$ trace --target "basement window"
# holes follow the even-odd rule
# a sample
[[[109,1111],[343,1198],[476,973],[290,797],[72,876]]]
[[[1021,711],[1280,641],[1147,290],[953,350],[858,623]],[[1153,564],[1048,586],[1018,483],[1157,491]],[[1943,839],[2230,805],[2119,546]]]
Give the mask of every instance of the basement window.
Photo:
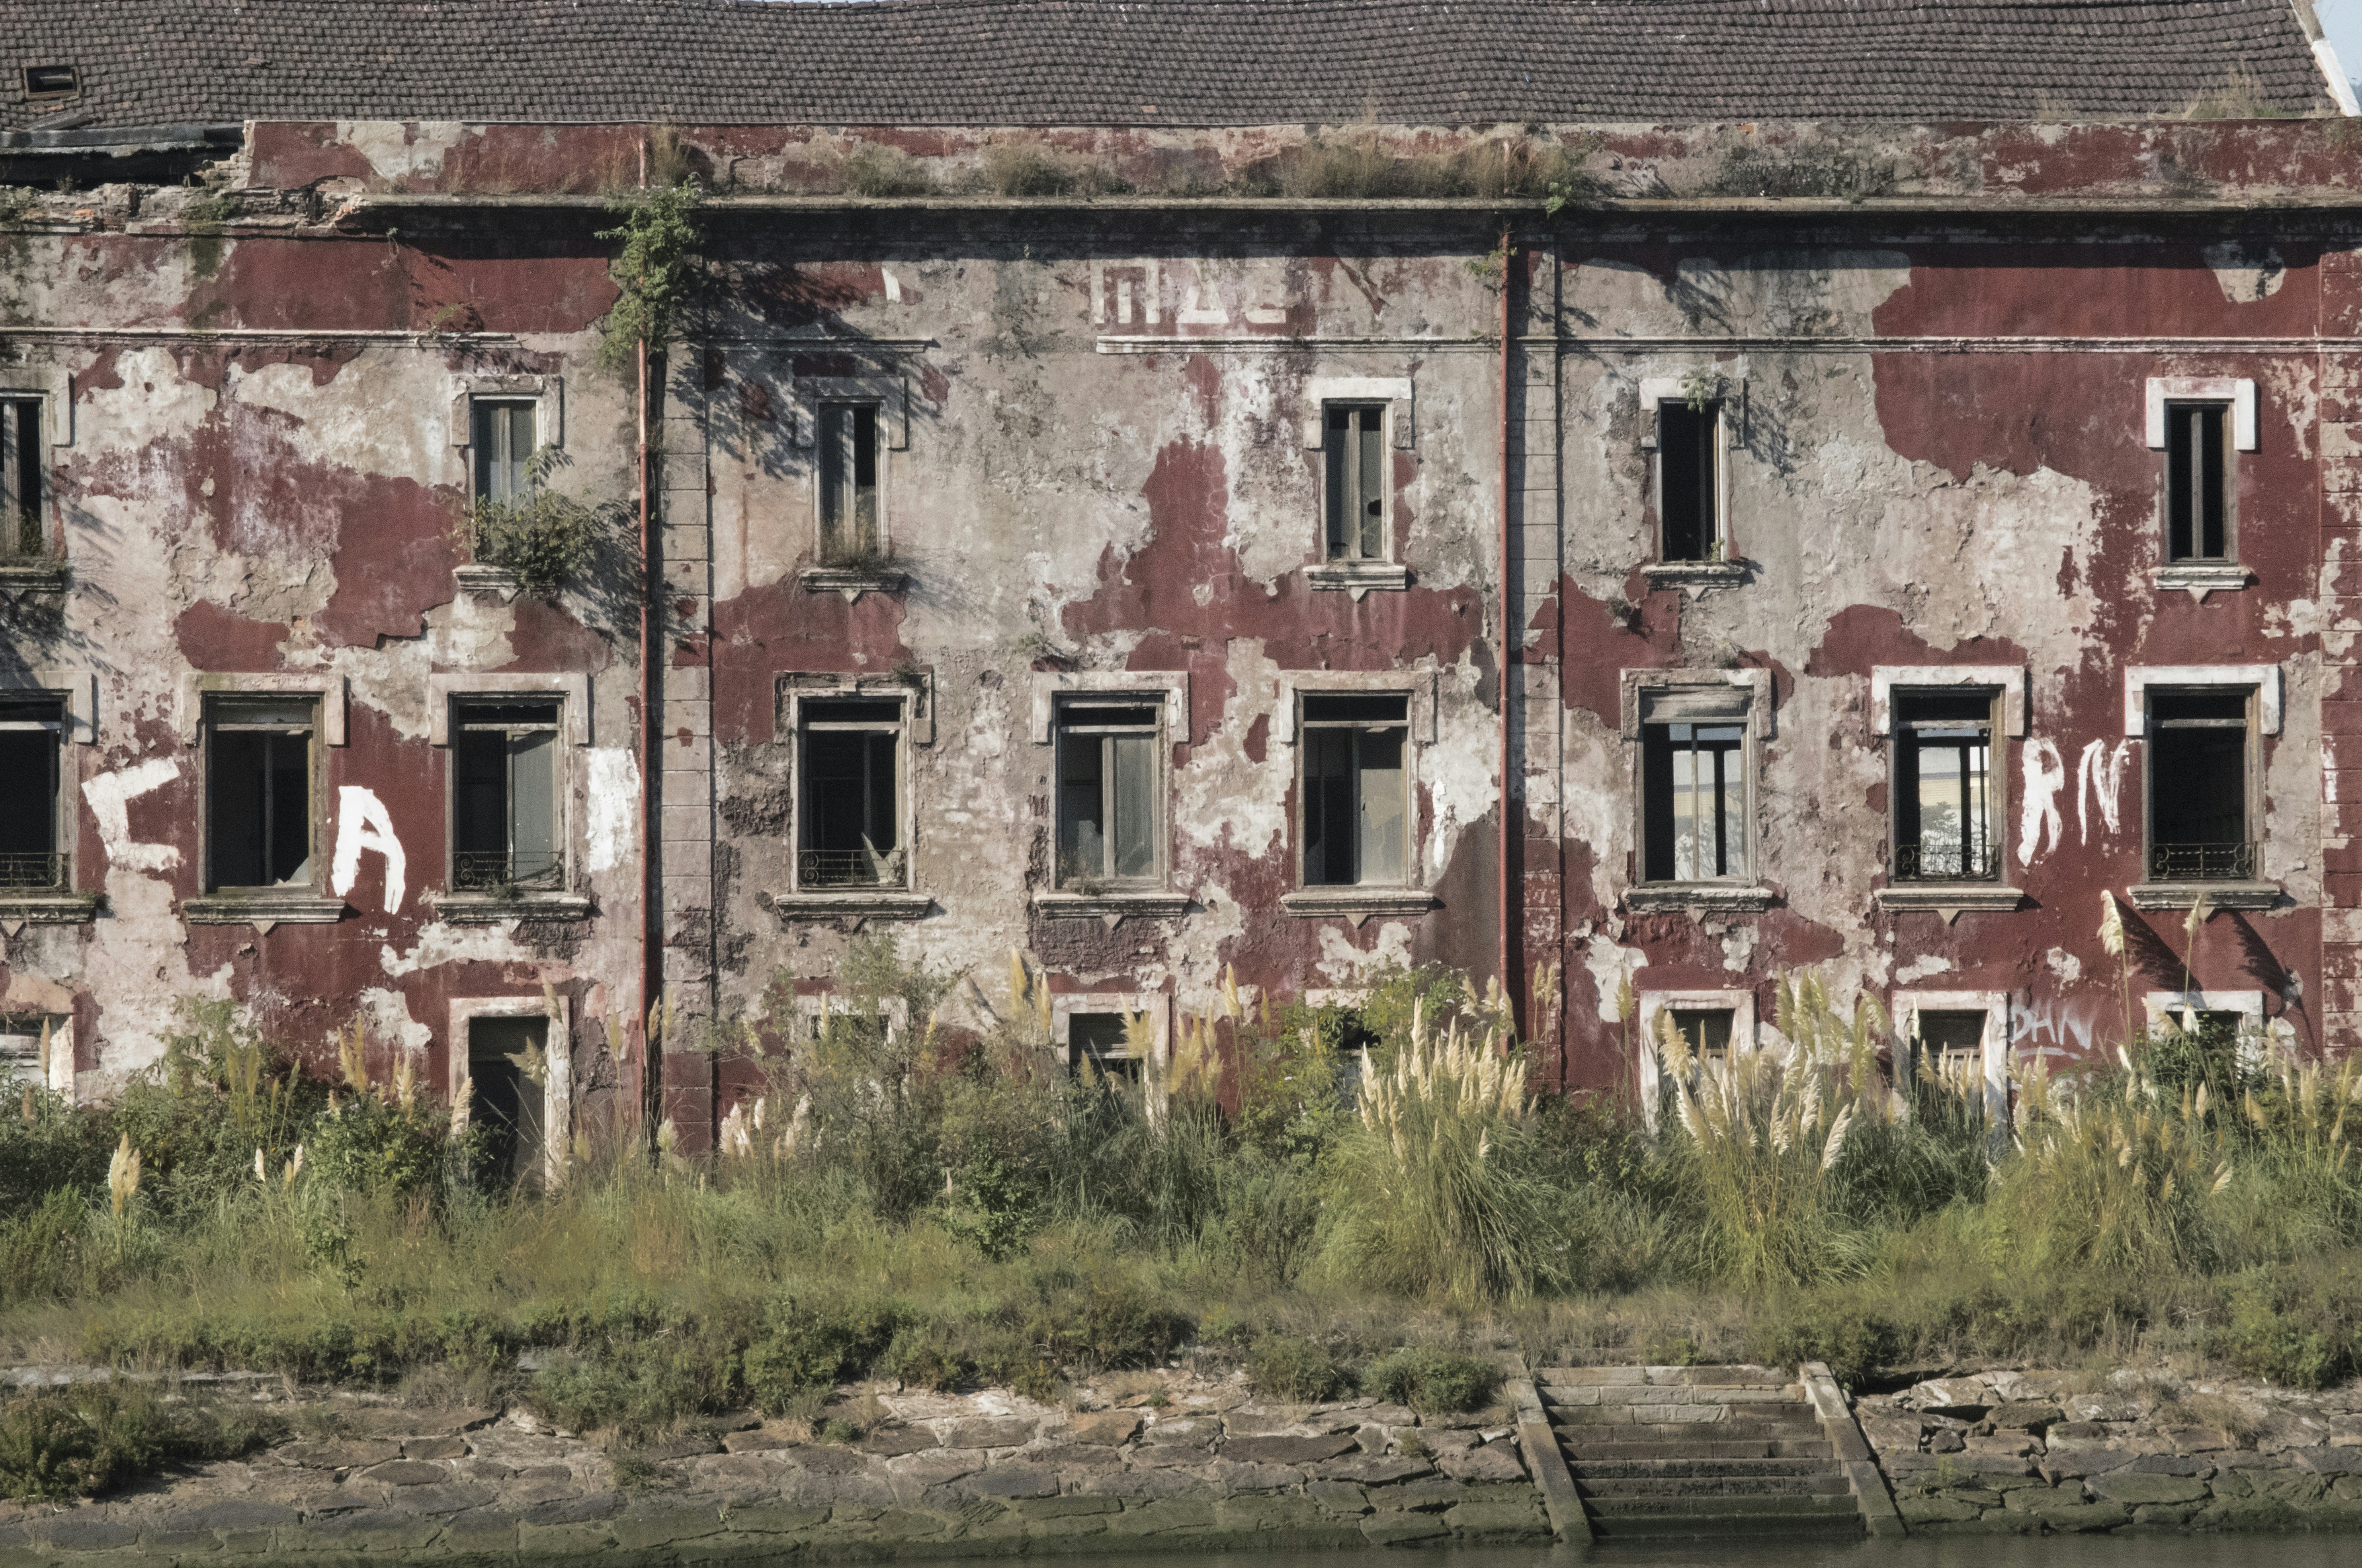
[[[2169,564],[2228,562],[2235,558],[2232,541],[2231,406],[2226,403],[2169,403],[2166,407],[2166,557]]]
[[[1104,1078],[1137,1083],[1142,1077],[1144,1064],[1131,1050],[1123,1012],[1078,1012],[1068,1015],[1068,1049],[1070,1068],[1079,1074],[1087,1065]]]
[[[528,498],[531,490],[532,464],[536,447],[536,403],[533,401],[474,399],[471,409],[475,489],[478,499],[512,506]]]
[[[1992,752],[1995,692],[1987,690],[1899,690],[1894,693],[1894,776],[1895,878],[1897,881],[1988,881],[1999,879],[2001,869]]]
[[[1328,559],[1384,561],[1386,558],[1385,404],[1327,404],[1323,444],[1326,475],[1326,536]]]
[[[0,1013],[0,1084],[11,1089],[46,1088],[61,1077],[71,1080],[72,1039],[69,1014]]]
[[[1695,409],[1683,400],[1666,400],[1657,405],[1657,505],[1661,538],[1661,559],[1670,562],[1716,562],[1725,558],[1722,494],[1721,432],[1723,405],[1716,400]]]
[[[2220,687],[2180,690],[2148,689],[2147,701],[2148,879],[2153,882],[2255,879],[2257,858],[2251,814],[2255,689]]]
[[[1162,703],[1126,697],[1103,701],[1079,700],[1061,702],[1057,714],[1057,883],[1061,889],[1087,892],[1109,886],[1138,887],[1158,883],[1162,876],[1161,766]]]
[[[56,889],[66,885],[67,858],[60,847],[61,777],[66,717],[62,703],[55,698],[0,698],[0,890]]]
[[[41,404],[37,398],[0,398],[0,562],[44,559],[50,555],[43,509]]]
[[[1642,800],[1643,880],[1675,883],[1743,879],[1748,872],[1744,767],[1746,728],[1743,714],[1718,723],[1696,720],[1645,723],[1642,732]]]
[[[564,860],[558,826],[559,704],[555,701],[477,701],[458,702],[453,717],[453,887],[462,891],[558,890],[564,884]]]
[[[28,98],[39,100],[69,98],[80,93],[78,66],[72,64],[27,65],[23,71],[24,88]]]
[[[802,734],[800,838],[798,853],[798,887],[807,890],[908,887],[908,855],[901,837],[900,768],[904,708],[899,698],[806,699],[800,705]]]
[[[1684,1041],[1700,1066],[1718,1073],[1727,1069],[1733,1029],[1733,1012],[1727,1009],[1675,1009],[1672,1010],[1672,1026]]]
[[[1982,1077],[1983,1043],[1988,1017],[1983,1010],[1930,1010],[1917,1013],[1918,1038],[1922,1050],[1947,1082],[1976,1082]]]
[[[1305,886],[1403,886],[1406,882],[1407,698],[1400,695],[1306,695],[1301,700],[1301,826]]]
[[[314,749],[317,715],[316,697],[258,696],[213,696],[208,706],[207,757],[209,887],[216,890],[309,885],[314,876]]]
[[[872,403],[826,403],[820,405],[817,430],[822,563],[825,566],[858,568],[877,563],[884,555],[879,493],[879,406]]]

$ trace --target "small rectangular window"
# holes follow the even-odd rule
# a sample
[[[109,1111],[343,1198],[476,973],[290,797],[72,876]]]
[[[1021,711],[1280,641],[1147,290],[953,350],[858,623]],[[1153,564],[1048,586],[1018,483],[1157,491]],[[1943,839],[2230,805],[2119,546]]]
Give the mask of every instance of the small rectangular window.
[[[2230,560],[2228,464],[2230,412],[2228,403],[2168,403],[2167,408],[2167,559],[2172,563]]]
[[[1981,1077],[1983,1043],[1987,1017],[1983,1010],[1927,1010],[1917,1013],[1918,1038],[1930,1061],[1943,1070],[1948,1078],[1955,1072],[1967,1072],[1970,1077]]]
[[[2147,724],[2149,813],[2149,878],[2154,881],[2246,880],[2256,877],[2257,849],[2251,827],[2252,688],[2213,688],[2179,690],[2149,690]]]
[[[1301,700],[1303,881],[1308,886],[1339,885],[1401,886],[1406,882],[1407,698],[1396,695],[1305,695]]]
[[[535,403],[478,399],[471,407],[476,493],[479,499],[512,506],[530,494],[532,460],[536,448],[536,406]]]
[[[546,1168],[544,1088],[524,1071],[535,1052],[546,1055],[549,1021],[544,1016],[478,1017],[469,1021],[467,1048],[470,1085],[469,1126],[484,1130],[476,1176],[480,1184],[497,1188],[513,1187],[535,1188],[544,1184]]]
[[[2000,875],[1992,756],[1993,693],[1987,691],[1899,691],[1894,694],[1894,770],[1895,877],[1898,881],[1992,880]]]
[[[26,65],[23,74],[26,94],[29,98],[49,99],[70,97],[80,92],[78,67],[72,64]]]
[[[807,699],[801,705],[801,808],[798,883],[804,889],[908,887],[908,855],[900,840],[900,761],[904,707],[899,699]]]
[[[50,555],[44,514],[42,473],[41,404],[37,399],[0,398],[0,559],[38,559]]]
[[[1733,1031],[1733,1010],[1727,1009],[1676,1009],[1672,1010],[1673,1026],[1686,1043],[1701,1066],[1717,1068],[1727,1066]]]
[[[1058,833],[1057,878],[1060,887],[1084,888],[1105,883],[1147,884],[1162,878],[1161,767],[1162,703],[1119,698],[1106,702],[1076,701],[1060,704],[1056,741]]]
[[[1132,1052],[1124,1012],[1072,1013],[1068,1021],[1069,1066],[1077,1072],[1087,1064],[1103,1077],[1132,1082],[1141,1080],[1145,1064]]]
[[[54,889],[67,885],[67,861],[60,842],[60,801],[65,722],[63,704],[54,698],[0,698],[0,889]]]
[[[52,1073],[63,1054],[71,1051],[70,1015],[32,1013],[0,1014],[0,1084],[13,1090],[27,1087],[45,1088],[53,1081]],[[71,1063],[63,1063],[66,1071],[71,1072]]]
[[[215,697],[209,701],[208,766],[210,887],[220,890],[309,884],[314,875],[314,740],[318,700],[309,696],[258,696]]]
[[[558,702],[500,700],[461,701],[455,714],[453,745],[453,887],[465,890],[519,889],[557,889],[564,886],[564,857],[558,826]]]
[[[1643,879],[1653,882],[1686,882],[1738,878],[1747,875],[1747,837],[1745,824],[1745,723],[1655,723],[1643,724]]]
[[[1384,405],[1327,405],[1324,411],[1326,488],[1327,549],[1328,558],[1385,560],[1387,555],[1385,499]]]
[[[1694,409],[1683,401],[1667,401],[1658,407],[1658,508],[1662,536],[1662,558],[1667,561],[1709,561],[1722,558],[1719,433],[1722,409],[1717,401]]]
[[[820,476],[822,557],[824,565],[858,565],[883,556],[878,487],[878,407],[875,403],[829,403],[821,405],[817,436]]]

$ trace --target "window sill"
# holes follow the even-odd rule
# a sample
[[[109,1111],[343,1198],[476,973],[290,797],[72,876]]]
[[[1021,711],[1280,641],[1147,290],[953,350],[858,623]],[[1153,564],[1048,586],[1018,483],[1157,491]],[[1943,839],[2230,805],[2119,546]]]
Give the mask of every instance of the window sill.
[[[1628,889],[1622,899],[1625,909],[1634,912],[1684,911],[1702,912],[1758,912],[1768,909],[1775,897],[1771,888],[1755,884],[1700,882],[1678,884],[1653,884]]]
[[[1156,890],[1086,893],[1061,891],[1033,893],[1032,902],[1034,915],[1045,918],[1096,918],[1111,929],[1125,919],[1172,919],[1187,914],[1191,901],[1187,896]]]
[[[455,587],[461,592],[473,596],[489,596],[504,604],[513,602],[521,591],[519,580],[514,572],[494,565],[470,562],[457,566],[454,570]]]
[[[2146,911],[2187,911],[2202,896],[2214,910],[2269,910],[2286,895],[2277,881],[2190,880],[2135,884],[2125,889],[2126,900],[2136,909]]]
[[[9,562],[0,563],[0,598],[16,599],[27,594],[62,592],[68,585],[68,569],[62,561]]]
[[[1349,592],[1356,602],[1374,590],[1390,591],[1407,591],[1410,581],[1407,567],[1387,561],[1349,560],[1331,560],[1304,568],[1306,586],[1315,591],[1338,591]]]
[[[345,901],[305,888],[290,889],[270,889],[219,893],[182,900],[182,918],[190,924],[222,925],[250,924],[262,935],[279,923],[335,924],[350,911]]]
[[[1439,899],[1424,889],[1392,888],[1328,887],[1304,889],[1283,895],[1279,902],[1286,914],[1300,918],[1343,919],[1358,929],[1372,917],[1420,917],[1441,906]]]
[[[2236,563],[2185,563],[2157,568],[2152,574],[2153,586],[2158,591],[2188,591],[2195,602],[2202,603],[2209,593],[2214,591],[2238,591],[2248,586],[2252,577],[2247,569]]]
[[[1926,911],[1939,913],[1948,924],[1962,911],[2005,912],[2016,911],[2023,902],[2023,890],[1992,882],[1913,882],[1879,889],[1873,896],[1878,908],[1884,912]]]
[[[587,920],[594,913],[591,899],[583,895],[552,892],[483,893],[447,892],[433,897],[433,906],[437,918],[453,924],[487,924],[513,920],[530,922],[568,922]]]
[[[14,936],[27,924],[48,925],[80,924],[94,921],[104,902],[104,894],[55,890],[23,889],[0,891],[0,929]]]
[[[814,567],[804,569],[800,574],[800,580],[806,592],[821,593],[832,591],[841,593],[848,603],[855,602],[864,592],[889,594],[901,592],[908,585],[907,574],[896,569]]]
[[[933,897],[924,893],[883,888],[840,891],[789,891],[769,894],[769,900],[776,913],[785,921],[851,920],[855,925],[870,920],[913,921],[924,918],[933,908]]]
[[[1749,569],[1743,563],[1733,561],[1655,561],[1641,563],[1640,571],[1651,589],[1670,587],[1691,589],[1696,592],[1714,588],[1734,588],[1743,585],[1749,578]]]

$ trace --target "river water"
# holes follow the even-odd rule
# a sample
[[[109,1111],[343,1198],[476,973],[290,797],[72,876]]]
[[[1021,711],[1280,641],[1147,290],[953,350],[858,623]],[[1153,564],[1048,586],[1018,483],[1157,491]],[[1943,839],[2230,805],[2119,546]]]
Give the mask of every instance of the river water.
[[[2190,1536],[1927,1537],[1901,1540],[1642,1542],[1551,1548],[1398,1549],[1380,1552],[1061,1553],[1050,1560],[1064,1568],[1345,1568],[1352,1563],[1382,1560],[1401,1568],[1992,1568],[1999,1562],[2010,1568],[2354,1568],[2362,1563],[2362,1537],[2350,1533]]]

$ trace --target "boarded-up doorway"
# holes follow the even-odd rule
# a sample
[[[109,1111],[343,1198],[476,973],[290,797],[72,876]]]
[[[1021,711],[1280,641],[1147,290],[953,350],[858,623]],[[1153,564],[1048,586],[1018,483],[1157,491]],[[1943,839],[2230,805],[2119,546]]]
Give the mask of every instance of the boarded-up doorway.
[[[470,1125],[483,1130],[484,1152],[477,1166],[480,1180],[489,1185],[538,1187],[544,1184],[546,1162],[544,1084],[535,1083],[524,1069],[529,1057],[546,1063],[548,1020],[542,1016],[479,1016],[469,1021],[468,1047],[472,1095],[469,1109]]]

